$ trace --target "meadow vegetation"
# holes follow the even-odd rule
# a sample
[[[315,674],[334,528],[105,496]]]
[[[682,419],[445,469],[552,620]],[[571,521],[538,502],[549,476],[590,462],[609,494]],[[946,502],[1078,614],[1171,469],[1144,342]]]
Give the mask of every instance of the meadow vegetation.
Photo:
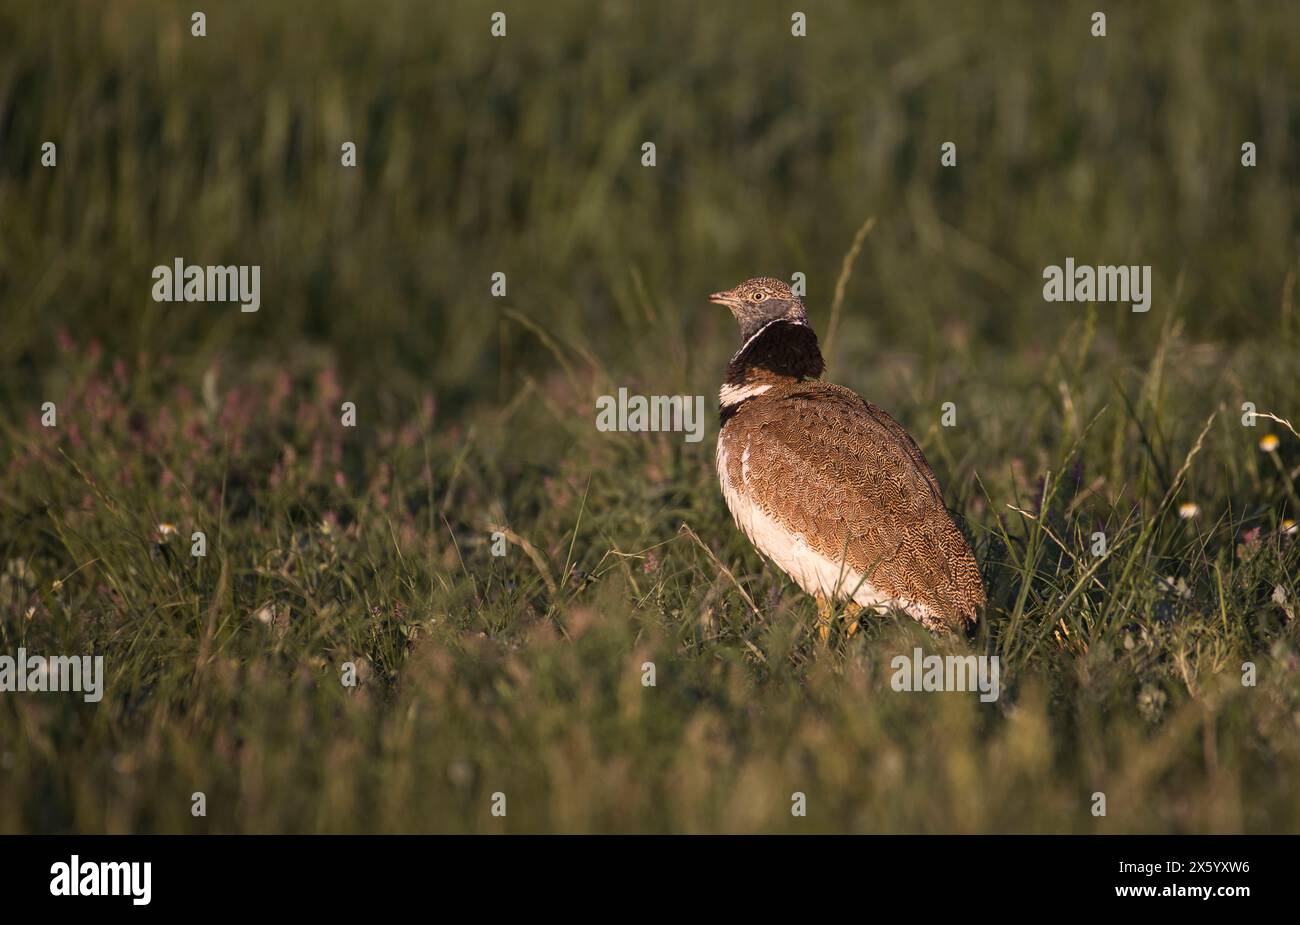
[[[191,3],[0,3],[0,652],[102,653],[109,677],[102,703],[62,694],[0,694],[0,832],[1292,832],[1300,830],[1300,535],[1300,356],[1297,312],[1300,43],[1291,3],[1153,2],[1111,11],[1106,39],[1090,37],[1088,4],[806,3],[808,37],[790,37],[790,4],[410,2],[210,4],[206,39],[189,36]],[[937,641],[904,617],[881,616],[819,648],[813,602],[761,559],[730,521],[713,470],[714,437],[598,432],[594,400],[604,393],[715,395],[737,331],[707,295],[749,276],[807,274],[809,312],[827,350],[828,376],[887,408],[916,437],[972,535],[991,606],[972,640]],[[150,269],[180,256],[191,263],[261,265],[261,309],[152,301]],[[893,692],[890,660],[915,648],[1001,657],[1002,697]],[[1153,307],[1043,302],[1041,272],[1064,261],[1153,266]],[[490,12],[507,7],[508,36],[489,36]],[[958,167],[939,167],[942,142],[957,143]],[[45,140],[58,143],[58,167],[39,165]],[[339,145],[351,140],[360,166],[340,167]],[[1243,402],[1276,417],[1243,426]],[[1242,142],[1258,144],[1258,167],[1241,166]],[[657,167],[641,167],[642,142],[657,144]],[[508,274],[505,298],[488,293],[495,271]],[[206,533],[207,556],[190,556],[192,532]],[[45,401],[57,404],[58,427],[40,426]],[[791,817],[793,792],[807,794],[807,817]],[[956,403],[957,426],[940,426],[942,403]]]

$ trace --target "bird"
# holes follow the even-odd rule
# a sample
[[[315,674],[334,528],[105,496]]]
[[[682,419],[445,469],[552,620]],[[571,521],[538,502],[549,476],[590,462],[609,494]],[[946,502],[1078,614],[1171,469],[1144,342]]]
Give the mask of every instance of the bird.
[[[715,460],[722,493],[737,526],[760,552],[818,602],[818,634],[825,645],[834,609],[842,601],[850,639],[864,611],[903,611],[937,637],[973,631],[986,600],[984,582],[972,549],[944,501],[939,482],[916,442],[886,411],[842,386],[821,379],[826,366],[802,299],[783,280],[760,276],[710,296],[709,301],[729,308],[740,328],[741,346],[731,359],[719,395],[720,427]]]

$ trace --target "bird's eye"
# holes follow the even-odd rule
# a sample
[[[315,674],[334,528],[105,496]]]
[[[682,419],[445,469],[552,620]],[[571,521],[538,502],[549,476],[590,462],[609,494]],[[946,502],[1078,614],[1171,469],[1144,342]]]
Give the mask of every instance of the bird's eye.
[[[769,295],[766,290],[758,290],[751,294],[750,299],[756,303],[764,301]]]

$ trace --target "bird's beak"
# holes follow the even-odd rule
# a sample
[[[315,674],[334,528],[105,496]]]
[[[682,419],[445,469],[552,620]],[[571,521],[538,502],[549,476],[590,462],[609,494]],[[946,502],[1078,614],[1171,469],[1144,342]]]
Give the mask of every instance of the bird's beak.
[[[710,295],[708,300],[712,303],[722,305],[730,308],[734,303],[734,297],[729,290]]]

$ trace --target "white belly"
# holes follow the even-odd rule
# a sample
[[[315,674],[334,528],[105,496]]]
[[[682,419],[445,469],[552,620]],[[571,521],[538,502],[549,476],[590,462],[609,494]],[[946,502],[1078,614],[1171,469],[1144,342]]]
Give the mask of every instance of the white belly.
[[[897,600],[877,589],[858,572],[843,562],[830,559],[811,547],[803,536],[781,524],[750,500],[746,489],[748,448],[744,448],[741,463],[741,485],[733,484],[728,473],[728,460],[724,443],[719,439],[716,463],[724,498],[738,526],[761,553],[781,569],[807,593],[832,600],[850,599],[865,607],[892,605],[911,610],[910,602]]]

